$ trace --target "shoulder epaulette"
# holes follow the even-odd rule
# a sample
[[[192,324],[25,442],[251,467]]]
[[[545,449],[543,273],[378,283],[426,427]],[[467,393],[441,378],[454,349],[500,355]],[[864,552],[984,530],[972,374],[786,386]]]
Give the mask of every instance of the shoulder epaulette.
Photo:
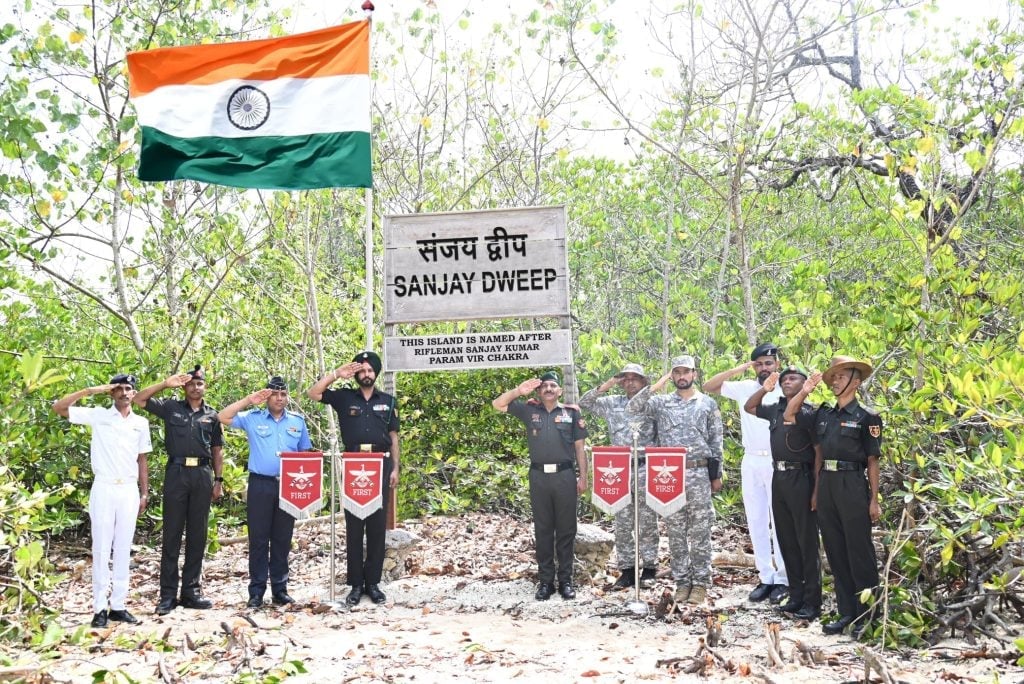
[[[578,412],[582,412],[581,408],[576,404],[564,404],[563,406],[566,408],[573,409],[577,411]]]

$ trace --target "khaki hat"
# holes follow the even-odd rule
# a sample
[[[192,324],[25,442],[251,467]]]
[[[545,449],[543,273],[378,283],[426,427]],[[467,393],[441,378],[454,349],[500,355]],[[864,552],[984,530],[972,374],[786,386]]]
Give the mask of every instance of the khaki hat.
[[[850,369],[855,369],[861,372],[861,380],[865,380],[872,374],[873,370],[872,366],[866,362],[860,361],[848,356],[834,356],[831,361],[830,366],[822,375],[822,380],[829,384],[833,375],[841,370]]]
[[[615,375],[615,378],[620,378],[627,374],[633,374],[641,377],[645,383],[649,383],[649,379],[641,365],[633,363],[627,363],[620,372]]]
[[[696,370],[696,365],[694,357],[691,355],[682,355],[673,358],[671,364],[671,370],[680,367]]]

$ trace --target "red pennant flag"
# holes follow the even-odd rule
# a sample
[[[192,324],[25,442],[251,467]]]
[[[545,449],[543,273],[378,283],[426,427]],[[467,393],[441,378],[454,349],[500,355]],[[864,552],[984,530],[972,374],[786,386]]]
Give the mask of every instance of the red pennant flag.
[[[646,502],[651,509],[663,516],[667,516],[680,510],[686,504],[685,482],[686,460],[687,448],[679,446],[670,447],[646,447]]]
[[[342,457],[342,504],[345,510],[364,520],[383,506],[383,459],[389,455],[379,452],[343,452]]]
[[[323,458],[321,452],[282,452],[280,456],[281,462],[281,475],[279,483],[279,507],[298,520],[309,518],[322,508]]]
[[[630,456],[632,448],[624,446],[592,446],[593,476],[592,501],[595,506],[609,515],[613,515],[631,503],[632,473]]]

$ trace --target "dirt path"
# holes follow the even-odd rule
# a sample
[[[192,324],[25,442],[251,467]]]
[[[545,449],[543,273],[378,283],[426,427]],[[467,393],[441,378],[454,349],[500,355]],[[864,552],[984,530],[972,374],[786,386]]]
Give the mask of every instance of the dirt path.
[[[158,592],[156,551],[142,550],[136,554],[130,608],[143,622],[137,626],[118,625],[102,630],[88,629],[90,581],[86,563],[68,561],[80,571],[48,599],[63,608],[59,624],[71,632],[84,625],[78,645],[64,647],[62,659],[48,662],[45,672],[56,681],[91,682],[98,671],[119,672],[138,682],[244,681],[335,682],[536,682],[549,680],[605,683],[635,681],[725,681],[743,675],[754,681],[795,682],[845,682],[864,677],[864,649],[877,646],[821,635],[820,626],[780,618],[769,605],[745,602],[752,578],[750,572],[717,572],[711,610],[687,610],[661,615],[654,609],[671,583],[665,578],[641,594],[652,607],[649,616],[637,617],[624,608],[629,592],[606,592],[607,584],[580,587],[576,601],[534,601],[529,533],[522,523],[492,515],[431,520],[416,529],[425,539],[411,575],[384,586],[389,602],[377,607],[366,599],[355,610],[327,603],[328,539],[325,530],[308,528],[297,531],[290,592],[300,602],[286,610],[245,611],[246,558],[244,544],[225,547],[206,563],[205,593],[216,605],[206,612],[177,609],[165,618],[152,614]],[[951,642],[929,651],[885,652],[879,656],[895,682],[1024,681],[1024,668],[988,658],[957,658],[982,646]],[[779,665],[771,663],[768,624],[778,623]],[[33,653],[24,653],[26,662],[38,660]]]

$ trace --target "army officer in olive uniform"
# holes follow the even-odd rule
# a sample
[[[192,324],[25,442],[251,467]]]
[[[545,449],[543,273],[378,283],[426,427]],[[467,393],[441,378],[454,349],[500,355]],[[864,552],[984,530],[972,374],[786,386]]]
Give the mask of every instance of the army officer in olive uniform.
[[[588,476],[584,445],[587,432],[579,409],[559,402],[562,392],[557,373],[549,370],[540,377],[527,380],[493,400],[492,404],[496,410],[513,415],[525,424],[530,459],[529,484],[534,524],[539,586],[535,596],[536,600],[547,600],[554,592],[557,555],[557,574],[560,594],[565,601],[576,597],[572,583],[575,539],[577,527],[576,513],[578,496],[587,490]],[[517,401],[537,390],[540,400]]]

